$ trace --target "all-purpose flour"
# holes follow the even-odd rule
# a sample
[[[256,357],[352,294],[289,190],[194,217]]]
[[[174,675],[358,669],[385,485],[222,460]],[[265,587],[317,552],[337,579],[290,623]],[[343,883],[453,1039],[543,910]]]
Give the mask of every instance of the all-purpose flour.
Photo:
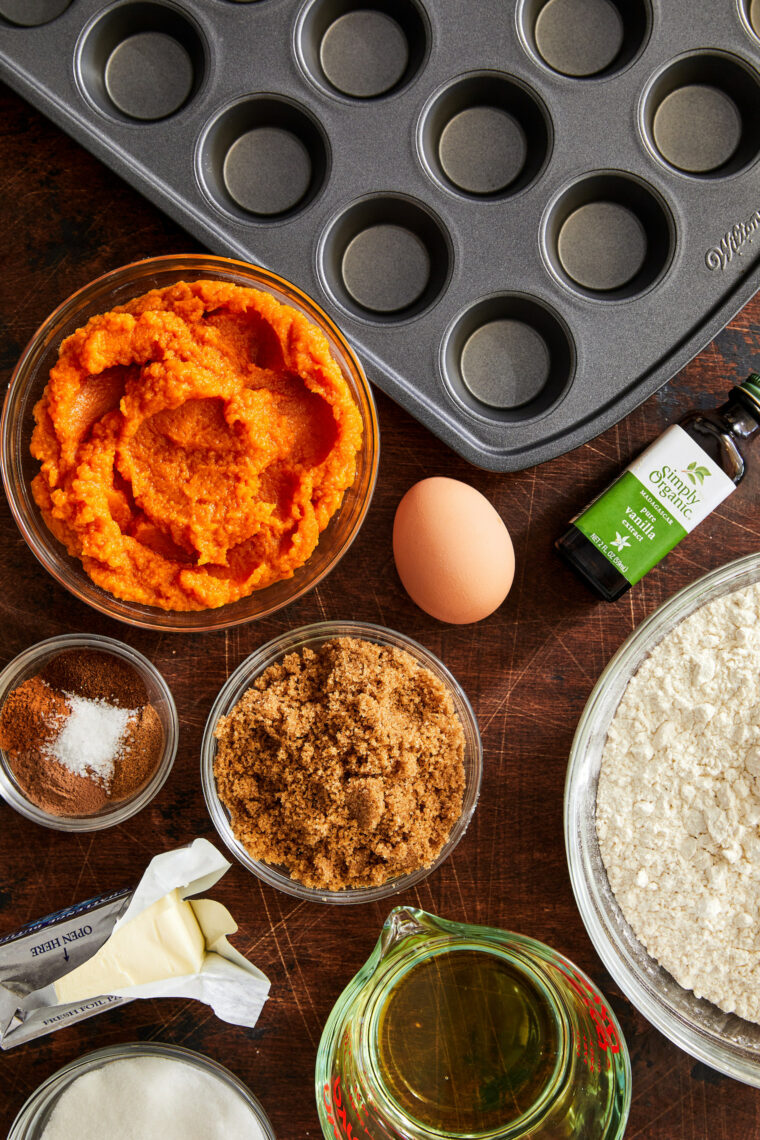
[[[658,644],[628,685],[608,732],[598,786],[596,822],[600,848],[611,886],[628,922],[649,953],[682,985],[726,1010],[760,1023],[760,583],[716,599],[693,613]]]

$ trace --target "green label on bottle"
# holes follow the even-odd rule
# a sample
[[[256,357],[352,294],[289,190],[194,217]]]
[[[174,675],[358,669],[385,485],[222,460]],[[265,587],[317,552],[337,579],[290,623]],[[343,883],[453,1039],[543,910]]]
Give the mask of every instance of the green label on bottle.
[[[632,585],[639,581],[735,488],[735,484],[723,471],[683,429],[676,425],[667,430],[660,439],[643,453],[616,482],[574,521],[575,525]]]
[[[637,582],[688,533],[655,498],[632,472],[626,471],[616,483],[573,523],[631,584]]]

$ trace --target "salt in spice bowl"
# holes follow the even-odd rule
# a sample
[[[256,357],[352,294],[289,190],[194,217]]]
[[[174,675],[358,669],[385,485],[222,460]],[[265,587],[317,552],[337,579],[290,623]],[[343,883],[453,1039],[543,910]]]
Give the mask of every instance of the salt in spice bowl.
[[[263,1140],[276,1140],[271,1124],[258,1100],[242,1081],[223,1066],[203,1055],[182,1047],[159,1043],[137,1042],[107,1047],[78,1058],[55,1073],[40,1085],[24,1104],[10,1129],[7,1140],[40,1140],[61,1095],[79,1078],[112,1062],[141,1058],[159,1058],[187,1065],[203,1074],[220,1082],[226,1092],[238,1095],[256,1119]]]
[[[149,702],[154,708],[160,722],[163,738],[158,760],[150,778],[131,795],[106,806],[91,815],[60,815],[44,809],[31,801],[14,775],[8,754],[0,747],[0,794],[7,804],[32,821],[55,830],[74,832],[83,832],[99,830],[121,823],[141,810],[153,799],[167,779],[176,754],[178,739],[178,719],[172,694],[161,674],[144,656],[127,645],[114,639],[92,634],[69,634],[42,641],[24,651],[11,661],[0,674],[0,710],[4,706],[9,694],[24,682],[37,674],[67,650],[93,650],[111,657],[133,669],[146,688]]]
[[[208,717],[201,748],[201,774],[204,797],[215,828],[230,851],[247,869],[271,886],[303,900],[337,904],[354,904],[378,901],[418,884],[447,859],[464,835],[476,807],[482,776],[482,746],[476,718],[466,694],[442,662],[420,644],[402,634],[371,623],[327,621],[292,630],[267,643],[243,661],[221,689]],[[231,830],[229,813],[218,795],[214,774],[214,764],[217,748],[215,730],[221,717],[228,715],[260,674],[288,654],[308,648],[316,649],[327,640],[351,637],[403,650],[438,679],[449,692],[465,737],[464,760],[465,785],[461,812],[440,852],[431,864],[378,885],[333,890],[310,887],[291,877],[285,869],[253,858]]]

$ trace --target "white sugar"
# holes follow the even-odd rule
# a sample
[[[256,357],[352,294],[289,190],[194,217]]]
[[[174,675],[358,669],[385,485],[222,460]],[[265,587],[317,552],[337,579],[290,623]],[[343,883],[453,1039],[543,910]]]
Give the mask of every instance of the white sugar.
[[[75,774],[84,777],[89,776],[108,788],[113,778],[115,762],[119,759],[124,737],[130,717],[135,716],[135,711],[116,707],[102,700],[93,700],[70,694],[65,694],[70,710],[60,731],[50,747],[50,755]]]
[[[220,1080],[184,1062],[160,1057],[136,1057],[111,1062],[78,1078],[63,1092],[42,1134],[42,1140],[142,1140],[159,1137],[165,1140],[265,1140],[265,1133],[251,1110],[239,1094]]]

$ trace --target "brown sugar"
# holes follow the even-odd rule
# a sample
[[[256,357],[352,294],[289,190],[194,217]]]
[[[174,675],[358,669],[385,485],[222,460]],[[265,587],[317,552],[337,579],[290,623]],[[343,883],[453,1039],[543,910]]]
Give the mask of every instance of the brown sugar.
[[[220,718],[216,733],[218,747],[214,770],[219,796],[230,813],[233,833],[255,859],[283,867],[292,877],[310,887],[333,890],[378,884],[430,865],[440,852],[462,810],[464,787],[464,733],[447,688],[405,651],[354,638],[336,638],[319,647],[290,654],[260,675],[227,717]]]

